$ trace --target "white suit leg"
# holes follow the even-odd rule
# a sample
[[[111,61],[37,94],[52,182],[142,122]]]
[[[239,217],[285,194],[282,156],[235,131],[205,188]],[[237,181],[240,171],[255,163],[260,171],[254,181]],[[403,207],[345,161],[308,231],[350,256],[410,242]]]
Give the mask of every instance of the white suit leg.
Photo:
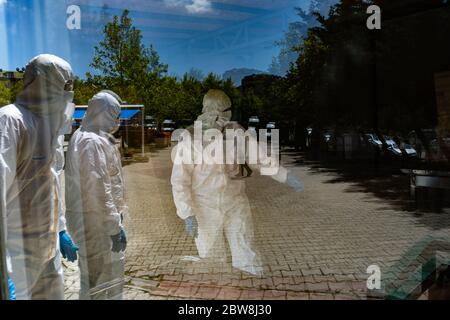
[[[232,263],[233,267],[258,276],[263,274],[262,264],[258,255],[252,247],[254,236],[251,209],[247,198],[239,197],[229,202],[233,205],[226,207],[225,229],[225,233],[229,244],[232,257]]]
[[[32,300],[64,300],[64,284],[63,271],[61,261],[61,256],[58,249],[57,255],[44,265],[38,280],[34,286],[32,290]]]
[[[30,259],[23,260],[23,259],[12,258],[13,271],[12,278],[16,288],[16,296],[18,300],[64,300],[63,270],[61,263],[61,256],[59,250],[58,250],[54,258],[39,267],[30,268],[31,264]],[[29,267],[24,268],[25,264]]]
[[[223,230],[223,215],[221,211],[210,206],[204,205],[199,205],[196,209],[196,216],[198,223],[198,236],[195,240],[199,255],[202,258],[212,259],[216,261],[222,261],[226,260],[226,255],[225,242]]]
[[[125,257],[124,252],[115,253],[111,251],[101,250],[103,251],[93,252],[91,248],[88,252],[89,257],[86,252],[85,245],[81,244],[79,254],[80,282],[80,300],[122,300],[123,289],[124,265]]]

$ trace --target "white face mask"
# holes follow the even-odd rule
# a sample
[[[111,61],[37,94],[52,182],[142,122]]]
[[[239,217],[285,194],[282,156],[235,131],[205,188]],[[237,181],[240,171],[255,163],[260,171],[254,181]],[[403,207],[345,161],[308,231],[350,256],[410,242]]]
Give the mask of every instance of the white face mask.
[[[232,112],[231,110],[227,110],[227,111],[222,112],[221,118],[223,118],[227,120],[228,121],[230,121],[232,117]]]
[[[73,116],[73,114],[75,110],[75,104],[71,102],[69,102],[66,107],[66,109],[63,116],[63,123],[61,128],[59,131],[59,135],[61,135],[70,134],[72,130]]]
[[[115,122],[115,124],[111,129],[110,134],[113,134],[118,133],[116,132],[120,129],[120,125],[121,123],[120,118],[117,118]]]

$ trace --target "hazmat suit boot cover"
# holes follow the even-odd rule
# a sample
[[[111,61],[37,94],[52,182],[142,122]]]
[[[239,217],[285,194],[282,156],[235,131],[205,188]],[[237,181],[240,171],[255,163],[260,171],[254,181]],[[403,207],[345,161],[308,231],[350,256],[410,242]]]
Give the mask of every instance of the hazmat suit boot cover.
[[[126,211],[126,205],[124,199],[124,187],[120,153],[114,142],[115,140],[111,134],[119,125],[118,119],[120,112],[120,105],[116,98],[107,92],[102,92],[97,94],[90,100],[86,114],[81,126],[73,135],[68,146],[65,175],[66,189],[66,216],[68,230],[80,248],[79,253],[79,262],[81,282],[80,295],[81,299],[121,299],[124,271],[124,252],[115,253],[111,251],[112,246],[111,237],[118,234],[122,225],[122,217]]]
[[[60,230],[65,228],[63,218],[58,216],[58,199],[56,193],[55,177],[52,173],[56,164],[55,155],[58,142],[58,134],[64,120],[64,114],[73,97],[73,92],[66,90],[66,84],[73,79],[71,67],[66,61],[51,55],[41,55],[30,61],[25,70],[23,88],[14,104],[0,108],[0,212],[7,224],[7,252],[11,276],[16,287],[17,299],[63,299],[62,271],[59,251],[58,234]]]
[[[262,275],[262,269],[261,262],[258,255],[252,247],[253,236],[252,213],[245,190],[245,184],[243,180],[234,180],[230,178],[236,171],[237,165],[230,166],[223,163],[204,163],[198,164],[174,164],[171,179],[173,194],[179,217],[183,220],[190,216],[195,216],[198,222],[198,236],[195,240],[199,256],[204,259],[215,260],[213,259],[223,260],[226,256],[225,238],[228,243],[232,258],[232,266],[255,275]],[[204,106],[202,115],[198,117],[197,121],[202,121],[202,130],[216,129],[222,132],[231,120],[231,101],[221,90],[209,90],[203,101]],[[194,148],[191,153],[203,152]],[[178,144],[177,148],[183,148],[182,144]]]

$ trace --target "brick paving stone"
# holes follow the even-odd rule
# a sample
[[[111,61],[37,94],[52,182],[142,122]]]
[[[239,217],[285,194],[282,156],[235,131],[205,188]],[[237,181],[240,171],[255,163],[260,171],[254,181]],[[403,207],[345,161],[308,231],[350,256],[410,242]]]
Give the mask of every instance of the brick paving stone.
[[[241,295],[245,290],[239,288],[223,287],[221,287],[219,292],[216,298],[216,299],[223,300],[238,300],[241,296]]]
[[[290,284],[285,286],[284,288],[285,290],[294,291],[307,291],[309,287],[310,286],[305,283],[302,283],[298,284]]]
[[[358,297],[350,294],[346,294],[338,293],[336,294],[334,294],[334,300],[358,300]]]
[[[366,281],[359,281],[357,282],[352,282],[350,283],[354,291],[361,292],[363,292],[367,291],[367,285]]]
[[[197,286],[183,284],[179,286],[173,295],[174,296],[180,298],[190,298],[194,297],[199,289],[199,287]]]
[[[170,295],[176,292],[180,287],[185,286],[189,286],[189,284],[184,283],[180,282],[170,281],[161,281],[158,287],[159,290],[164,290],[168,292],[169,294]]]
[[[320,171],[307,164],[295,164],[296,156],[284,153],[282,157],[283,164],[305,183],[305,193],[295,193],[288,186],[277,183],[269,177],[256,174],[245,180],[247,192],[252,210],[255,238],[255,248],[261,255],[264,272],[263,279],[253,278],[231,267],[229,253],[227,262],[221,265],[210,265],[193,260],[197,255],[194,240],[185,234],[183,221],[177,217],[170,183],[171,165],[169,148],[159,148],[149,154],[149,161],[145,163],[133,163],[124,167],[124,174],[129,211],[124,220],[129,239],[126,255],[125,271],[128,276],[159,282],[162,286],[140,290],[133,286],[125,286],[124,299],[182,299],[194,297],[203,285],[217,285],[217,298],[224,286],[234,285],[233,289],[242,291],[239,299],[254,296],[262,298],[288,298],[292,295],[307,295],[302,286],[314,289],[308,297],[312,299],[332,298],[335,292],[335,298],[366,299],[368,294],[366,286],[367,275],[366,270],[369,265],[377,264],[381,267],[383,280],[389,279],[389,272],[412,246],[427,235],[450,237],[450,216],[446,214],[425,213],[417,215],[404,211],[391,201],[377,197],[373,191],[366,192],[363,181],[356,183],[344,179],[336,172]],[[79,282],[77,265],[64,262],[66,298],[78,298]],[[393,269],[392,278],[398,277],[398,270]],[[168,288],[180,282],[180,287]],[[279,287],[289,291],[274,290]],[[328,295],[321,291],[328,290]]]
[[[319,291],[324,292],[329,292],[330,290],[329,286],[327,282],[319,282],[317,283],[307,283],[306,286],[308,291],[315,292]]]
[[[287,300],[309,300],[310,298],[310,296],[308,292],[287,292]]]
[[[334,296],[332,294],[318,293],[310,293],[309,297],[310,297],[311,300],[334,300]]]
[[[265,290],[264,293],[263,300],[286,300],[287,294],[285,291],[269,290]]]
[[[243,289],[240,298],[242,300],[262,300],[264,296],[264,290],[248,289]]]
[[[252,287],[253,285],[252,283],[252,279],[233,279],[231,283],[232,286],[241,287],[241,288]]]
[[[294,279],[291,277],[272,277],[273,284],[275,287],[279,287],[280,285],[284,285],[295,284]]]
[[[163,280],[172,281],[182,281],[183,277],[183,275],[179,274],[175,275],[165,275],[163,276]]]
[[[353,290],[354,290],[354,288],[350,282],[328,282],[328,286],[329,286],[331,291],[336,292],[349,292]]]
[[[200,286],[198,290],[192,297],[201,299],[205,299],[210,300],[215,299],[218,297],[219,293],[221,290],[221,288],[208,286]]]

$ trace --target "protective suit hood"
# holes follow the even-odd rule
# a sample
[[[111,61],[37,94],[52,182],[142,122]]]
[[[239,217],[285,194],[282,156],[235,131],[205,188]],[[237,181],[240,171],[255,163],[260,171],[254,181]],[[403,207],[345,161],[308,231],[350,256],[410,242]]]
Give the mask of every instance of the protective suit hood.
[[[231,108],[232,106],[230,98],[221,90],[212,89],[204,96],[202,113],[197,119],[197,121],[201,121],[205,130],[213,128],[223,130],[224,126],[231,120],[232,115]]]
[[[74,77],[70,64],[64,60],[56,56],[48,54],[42,54],[32,59],[26,67],[24,75],[24,83],[22,91],[18,95],[15,103],[35,113],[42,116],[62,115],[68,103],[72,102],[74,94],[73,90],[70,86]]]
[[[120,125],[118,118],[120,114],[120,103],[113,95],[106,92],[100,92],[93,97],[89,102],[87,111],[85,116],[82,122],[82,128],[87,131],[91,131],[98,132],[102,131],[110,134],[117,130]]]

